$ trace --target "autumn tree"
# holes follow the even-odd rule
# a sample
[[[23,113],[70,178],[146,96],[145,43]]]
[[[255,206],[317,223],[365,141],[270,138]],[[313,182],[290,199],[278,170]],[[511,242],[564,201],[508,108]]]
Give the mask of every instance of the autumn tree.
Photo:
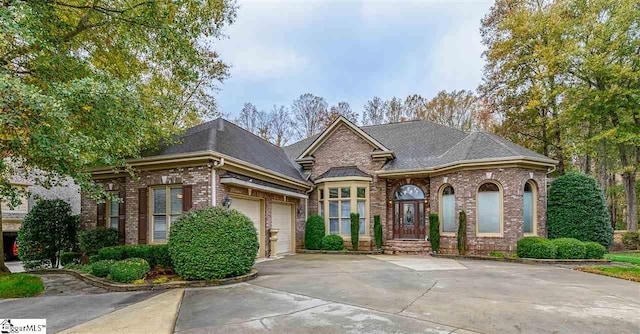
[[[424,118],[433,122],[455,128],[463,131],[467,131],[479,128],[476,119],[479,109],[476,96],[470,91],[465,90],[455,91],[449,92],[441,91],[432,99],[425,106]]]
[[[362,117],[362,125],[372,125],[383,124],[385,121],[385,116],[387,107],[387,103],[379,97],[375,96],[365,104]]]
[[[417,94],[413,94],[406,97],[404,101],[404,110],[403,112],[406,117],[411,120],[421,119],[425,118],[426,107],[427,101],[421,96]]]
[[[402,100],[396,97],[394,97],[386,103],[387,107],[385,111],[385,115],[387,122],[392,123],[400,122],[405,120]]]
[[[293,101],[291,109],[294,121],[296,125],[295,129],[299,138],[307,138],[319,133],[323,128],[322,117],[327,111],[327,104],[324,98],[308,93],[305,93]]]
[[[173,133],[216,113],[214,93],[218,83],[228,76],[228,68],[212,48],[212,43],[221,36],[222,29],[236,18],[236,5],[234,0],[217,0],[202,2],[188,0],[166,1],[127,0],[89,3],[77,0],[61,1],[28,1],[8,0],[0,3],[0,134],[0,193],[5,198],[13,198],[16,191],[9,180],[16,167],[28,175],[36,170],[43,173],[35,182],[46,186],[62,175],[68,175],[86,191],[95,194],[101,191],[91,180],[89,168],[96,165],[126,166],[125,158],[139,156],[140,152],[160,139],[169,139]],[[0,270],[7,269],[0,257]]]
[[[349,103],[345,102],[339,102],[338,104],[331,107],[326,113],[322,115],[322,123],[324,128],[328,127],[332,123],[341,116],[345,117],[347,119],[353,123],[357,124],[358,115],[350,107]]]

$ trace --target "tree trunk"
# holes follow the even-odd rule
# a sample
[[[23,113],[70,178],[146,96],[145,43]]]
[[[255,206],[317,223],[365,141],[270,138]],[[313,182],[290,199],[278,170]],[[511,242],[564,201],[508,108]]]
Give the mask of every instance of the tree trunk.
[[[0,273],[10,273],[10,271],[6,265],[5,266],[4,257],[4,245],[2,223],[2,216],[1,199],[0,202],[0,250],[2,250],[2,254],[0,257]]]
[[[623,182],[625,191],[626,209],[626,221],[627,229],[631,231],[638,231],[638,207],[636,197],[635,181],[636,175],[636,171],[625,171],[623,174]]]

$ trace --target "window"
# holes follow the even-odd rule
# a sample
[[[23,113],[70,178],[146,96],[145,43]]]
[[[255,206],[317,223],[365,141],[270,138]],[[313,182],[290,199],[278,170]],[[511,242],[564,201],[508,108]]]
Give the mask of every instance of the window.
[[[424,199],[424,192],[418,187],[414,185],[404,185],[399,188],[395,191],[393,199],[396,200],[413,200]]]
[[[537,190],[535,185],[532,181],[528,181],[524,186],[523,203],[524,227],[523,225],[524,234],[529,235],[536,235],[537,216],[536,215],[536,203],[537,197],[536,190]]]
[[[166,242],[170,229],[171,223],[179,219],[182,214],[182,186],[164,186],[162,187],[156,187],[152,188],[151,205],[152,218],[151,239],[152,242]]]
[[[106,204],[106,211],[108,215],[108,219],[107,221],[108,227],[114,229],[119,230],[119,217],[120,213],[119,210],[120,204],[120,199],[117,193],[112,193],[112,195],[116,200],[111,200],[107,199]]]
[[[368,235],[367,228],[368,220],[368,183],[360,182],[328,182],[318,188],[318,212],[325,220],[329,234],[335,234],[343,236],[345,238],[349,238],[351,234],[351,227],[350,214],[357,211],[360,215],[359,230],[359,235]]]
[[[440,197],[440,204],[439,213],[441,221],[441,230],[442,234],[449,234],[453,235],[456,231],[455,210],[455,195],[453,187],[449,185],[445,185],[441,192]]]
[[[477,197],[477,235],[482,236],[502,236],[502,190],[498,184],[492,182],[488,182],[481,185],[478,190]]]

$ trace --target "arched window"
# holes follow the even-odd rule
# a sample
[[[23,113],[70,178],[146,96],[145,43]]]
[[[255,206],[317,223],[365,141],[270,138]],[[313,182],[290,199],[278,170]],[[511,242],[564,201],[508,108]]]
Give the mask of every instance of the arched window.
[[[455,234],[456,230],[455,213],[455,199],[454,188],[450,185],[445,185],[442,189],[440,193],[440,201],[439,212],[441,223],[441,233],[446,235],[447,234]]]
[[[399,188],[395,191],[393,199],[396,200],[411,200],[424,199],[424,192],[418,187],[414,185],[404,185]]]
[[[496,183],[488,182],[483,184],[478,188],[477,199],[477,235],[482,236],[502,236],[502,188]]]
[[[535,184],[532,180],[525,182],[523,197],[523,203],[524,227],[523,225],[524,234],[529,235],[536,235],[537,215],[536,216],[537,189]]]

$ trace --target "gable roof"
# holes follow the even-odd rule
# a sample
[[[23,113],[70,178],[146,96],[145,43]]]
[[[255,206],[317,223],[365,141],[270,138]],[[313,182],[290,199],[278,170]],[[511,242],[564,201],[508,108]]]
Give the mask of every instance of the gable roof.
[[[428,169],[468,162],[517,159],[531,160],[551,165],[556,164],[556,161],[497,136],[484,132],[474,132],[468,133],[429,121],[423,120],[367,126],[359,128],[364,132],[381,143],[395,154],[396,158],[386,162],[382,169],[383,172]],[[317,141],[319,135],[303,140],[283,148],[291,160],[295,160],[311,145]]]
[[[283,149],[274,145],[230,122],[222,118],[218,118],[188,129],[178,139],[176,143],[164,146],[157,150],[146,154],[144,156],[154,156],[179,154],[208,151],[217,152],[298,180],[305,181],[304,177],[300,174],[298,168],[287,156]]]

